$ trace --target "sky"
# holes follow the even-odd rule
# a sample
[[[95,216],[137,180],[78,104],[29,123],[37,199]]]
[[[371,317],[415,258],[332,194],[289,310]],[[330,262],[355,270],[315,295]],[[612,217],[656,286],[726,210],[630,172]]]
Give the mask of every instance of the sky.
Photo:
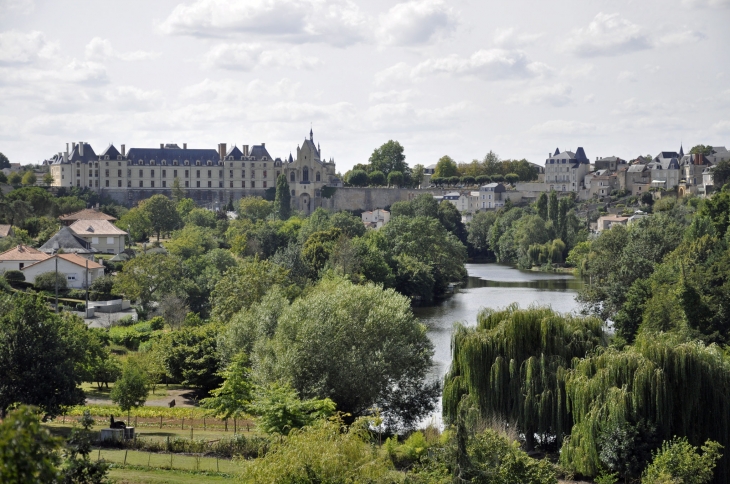
[[[393,138],[404,146],[407,163],[430,165],[446,154],[462,163],[483,158],[491,149],[503,159],[523,159],[542,164],[550,151],[584,148],[588,157],[619,156],[626,159],[701,144],[730,146],[730,0],[564,0],[558,3],[541,0],[417,0],[400,2],[383,0],[73,0],[0,0],[0,149],[12,162],[37,163],[65,149],[66,142],[88,141],[98,154],[109,144],[154,148],[161,143],[187,143],[189,148],[214,148],[221,142],[240,146],[264,143],[273,157],[289,157],[312,129],[325,159],[333,158],[342,174],[357,163],[366,163],[374,149]]]

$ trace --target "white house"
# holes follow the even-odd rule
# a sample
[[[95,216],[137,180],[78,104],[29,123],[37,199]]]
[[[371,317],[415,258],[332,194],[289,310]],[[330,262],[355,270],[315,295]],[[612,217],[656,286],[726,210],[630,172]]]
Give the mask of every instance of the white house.
[[[124,250],[127,233],[106,220],[78,220],[68,227],[75,235],[87,241],[95,252],[118,254]]]
[[[378,229],[389,222],[390,218],[390,212],[382,209],[376,209],[376,210],[364,212],[361,215],[363,223],[368,228]]]
[[[23,245],[19,245],[0,254],[0,272],[11,270],[20,270],[27,266],[31,265],[49,258],[48,255],[34,248]]]
[[[498,209],[504,206],[504,200],[502,199],[502,195],[506,190],[503,184],[497,183],[491,183],[480,187],[478,204],[480,210]]]
[[[578,147],[576,152],[567,151],[561,152],[558,148],[553,155],[549,155],[545,165],[545,184],[550,188],[548,190],[577,192],[584,188],[585,177],[590,169],[590,162],[585,153],[583,147]]]
[[[58,273],[65,275],[67,282],[68,288],[80,289],[92,284],[94,280],[104,275],[104,267],[100,264],[94,261],[89,260],[75,254],[58,254],[25,267],[22,270],[26,278],[26,282],[35,283],[35,278],[39,275],[44,273],[56,271],[56,261],[58,261]],[[88,272],[85,276],[85,274],[88,266]]]

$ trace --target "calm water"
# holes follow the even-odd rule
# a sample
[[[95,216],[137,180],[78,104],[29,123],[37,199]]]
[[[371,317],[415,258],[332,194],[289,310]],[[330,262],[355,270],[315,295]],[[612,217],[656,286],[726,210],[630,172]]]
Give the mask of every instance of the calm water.
[[[502,308],[515,302],[524,309],[531,305],[548,305],[558,312],[572,312],[578,310],[578,303],[574,300],[581,283],[580,279],[568,274],[545,273],[519,270],[509,266],[497,264],[467,264],[468,281],[457,293],[437,306],[414,308],[414,312],[429,328],[429,337],[435,346],[434,363],[434,376],[442,380],[449,368],[451,360],[450,346],[452,330],[454,322],[460,322],[473,327],[476,323],[476,317],[479,310],[486,307]],[[440,403],[439,408],[429,421],[440,423]]]

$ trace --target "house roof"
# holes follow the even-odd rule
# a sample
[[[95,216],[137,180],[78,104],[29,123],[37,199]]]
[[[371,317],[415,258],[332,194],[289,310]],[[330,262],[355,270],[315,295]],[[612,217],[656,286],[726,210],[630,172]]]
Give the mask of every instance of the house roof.
[[[230,149],[226,155],[226,157],[232,157],[237,160],[242,159],[240,158],[244,155],[238,147],[234,145]]]
[[[264,145],[252,145],[249,155],[256,161],[261,161],[263,157],[266,157],[268,161],[273,161],[273,159],[266,149]]]
[[[25,267],[21,270],[25,270],[31,267],[33,267],[41,263],[46,262],[53,259],[57,257],[61,259],[69,262],[83,268],[87,267],[88,262],[88,269],[103,269],[103,265],[96,262],[77,255],[78,254],[69,254],[65,253],[63,254],[59,254],[49,257],[48,255],[46,259]]]
[[[92,253],[91,247],[90,243],[79,237],[68,227],[64,225],[58,232],[39,248],[39,250],[45,253],[53,253],[54,250],[61,249],[66,252],[81,253]],[[59,244],[54,248],[55,243]]]
[[[34,248],[27,246],[21,244],[0,254],[0,261],[41,261],[49,258],[48,255]]]
[[[611,214],[613,215],[608,215],[600,217],[599,220],[608,221],[618,222],[622,222],[628,220],[628,217],[621,216]]]
[[[90,144],[84,142],[75,145],[70,153],[68,158],[69,162],[78,162],[76,161],[87,163],[90,161],[97,161],[98,158]],[[83,145],[83,156],[81,153],[81,145]]]
[[[197,161],[201,161],[201,163],[207,163],[207,161],[216,162],[220,161],[220,153],[215,149],[188,149],[172,148],[168,145],[162,148],[130,148],[127,155],[132,164],[137,165],[141,159],[143,165],[148,165],[152,160],[158,163],[164,160],[169,162],[177,160],[181,164],[186,160],[193,164]]]
[[[107,156],[108,156],[110,160],[112,159],[116,160],[117,158],[121,153],[115,148],[113,144],[110,144],[99,156],[103,158]]]
[[[127,235],[127,232],[124,231],[115,226],[107,220],[78,220],[68,227],[77,235],[83,235],[90,236],[94,235],[98,236],[121,235]]]
[[[97,210],[93,209],[83,209],[83,210],[76,212],[64,215],[57,217],[62,221],[92,220],[99,220],[114,221],[118,220],[114,217]]]
[[[632,173],[635,172],[642,172],[646,169],[646,165],[642,164],[635,164],[629,166],[627,171]]]
[[[12,228],[12,226],[10,225],[0,225],[0,237],[8,237]]]

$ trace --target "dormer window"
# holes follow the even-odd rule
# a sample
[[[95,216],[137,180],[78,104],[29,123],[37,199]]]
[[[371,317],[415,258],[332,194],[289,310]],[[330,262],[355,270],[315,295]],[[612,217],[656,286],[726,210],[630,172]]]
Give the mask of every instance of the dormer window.
[[[138,165],[143,165],[144,163],[145,162],[141,159],[138,160]]]
[[[117,155],[117,159],[120,160],[124,159],[123,158],[122,155]]]
[[[109,160],[110,159],[109,155],[106,155],[104,159],[107,160]]]
[[[200,160],[196,160],[196,166],[200,166],[201,163]]]
[[[261,160],[266,161],[267,159],[267,157],[265,156],[261,158],[263,159]]]
[[[212,163],[209,159],[207,162],[208,167],[209,166],[213,165],[212,164]]]
[[[174,165],[172,166],[178,166],[178,160],[173,160],[172,164]]]
[[[155,164],[155,160],[150,160],[150,166],[154,166]]]
[[[188,166],[189,164],[189,160],[185,160],[184,163],[185,166]]]
[[[228,160],[232,160],[235,158],[233,156],[229,156],[228,159]]]

